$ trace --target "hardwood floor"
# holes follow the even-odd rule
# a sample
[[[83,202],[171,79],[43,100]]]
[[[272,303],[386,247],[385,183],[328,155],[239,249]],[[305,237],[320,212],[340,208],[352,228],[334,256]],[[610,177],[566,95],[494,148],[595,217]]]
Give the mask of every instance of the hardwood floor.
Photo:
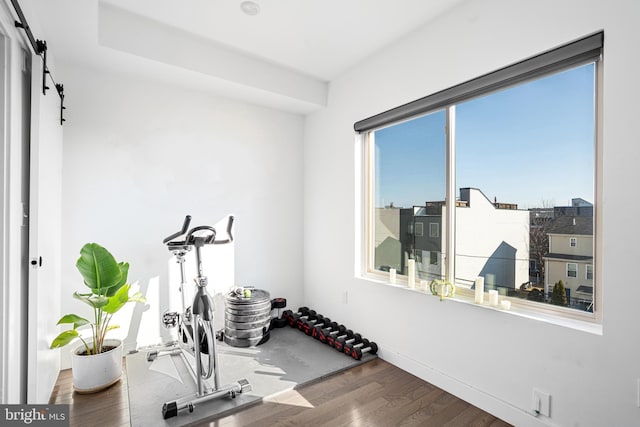
[[[365,426],[430,426],[445,427],[472,426],[503,427],[509,424],[380,359],[376,359],[357,367],[302,388],[281,393],[235,414],[209,422],[198,423],[199,426],[221,427],[250,426]],[[73,393],[70,369],[61,372],[49,403],[70,403],[70,426],[129,426],[129,408],[125,374],[119,383],[98,394],[84,395]]]
[[[123,374],[120,382],[101,392],[93,394],[80,394],[73,391],[71,369],[61,370],[48,404],[69,404],[69,410],[70,426],[115,427],[126,427],[130,425],[128,392],[126,383],[127,379],[126,370],[126,365],[123,358]]]

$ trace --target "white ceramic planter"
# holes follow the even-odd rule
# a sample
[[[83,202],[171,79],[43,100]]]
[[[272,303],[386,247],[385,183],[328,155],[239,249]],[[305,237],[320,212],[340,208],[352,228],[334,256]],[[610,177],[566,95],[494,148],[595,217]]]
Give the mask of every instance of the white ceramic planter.
[[[75,391],[79,393],[93,393],[104,389],[114,384],[119,381],[122,373],[122,368],[123,346],[121,340],[111,339],[107,339],[104,343],[105,346],[115,346],[115,348],[109,351],[95,355],[79,355],[85,351],[84,345],[77,347],[72,353],[72,367],[73,383]]]

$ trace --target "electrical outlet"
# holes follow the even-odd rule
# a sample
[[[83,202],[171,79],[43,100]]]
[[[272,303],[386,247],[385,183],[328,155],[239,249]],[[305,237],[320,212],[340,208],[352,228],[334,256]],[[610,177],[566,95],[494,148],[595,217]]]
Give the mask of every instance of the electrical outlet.
[[[550,417],[550,402],[551,398],[550,394],[541,391],[533,388],[532,403],[532,410],[536,416],[541,415],[548,417]]]

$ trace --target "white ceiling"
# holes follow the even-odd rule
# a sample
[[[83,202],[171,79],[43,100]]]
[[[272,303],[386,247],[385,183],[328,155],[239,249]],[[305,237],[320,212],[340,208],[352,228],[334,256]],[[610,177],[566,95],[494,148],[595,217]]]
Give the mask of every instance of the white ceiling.
[[[259,103],[302,113],[322,107],[326,102],[327,83],[375,52],[422,26],[464,0],[256,0],[261,10],[257,16],[248,16],[240,8],[241,0],[20,0],[29,21],[36,20],[44,34],[34,35],[47,41],[50,53],[57,60],[141,74]]]

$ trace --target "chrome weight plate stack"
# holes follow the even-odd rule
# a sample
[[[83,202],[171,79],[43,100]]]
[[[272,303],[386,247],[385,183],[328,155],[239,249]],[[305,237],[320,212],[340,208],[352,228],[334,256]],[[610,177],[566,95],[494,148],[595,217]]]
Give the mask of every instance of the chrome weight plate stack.
[[[271,318],[271,303],[270,294],[263,290],[251,288],[238,288],[231,291],[226,295],[225,302],[225,318],[224,341],[228,344],[235,347],[250,347],[255,346],[267,341],[269,338],[269,329]]]

